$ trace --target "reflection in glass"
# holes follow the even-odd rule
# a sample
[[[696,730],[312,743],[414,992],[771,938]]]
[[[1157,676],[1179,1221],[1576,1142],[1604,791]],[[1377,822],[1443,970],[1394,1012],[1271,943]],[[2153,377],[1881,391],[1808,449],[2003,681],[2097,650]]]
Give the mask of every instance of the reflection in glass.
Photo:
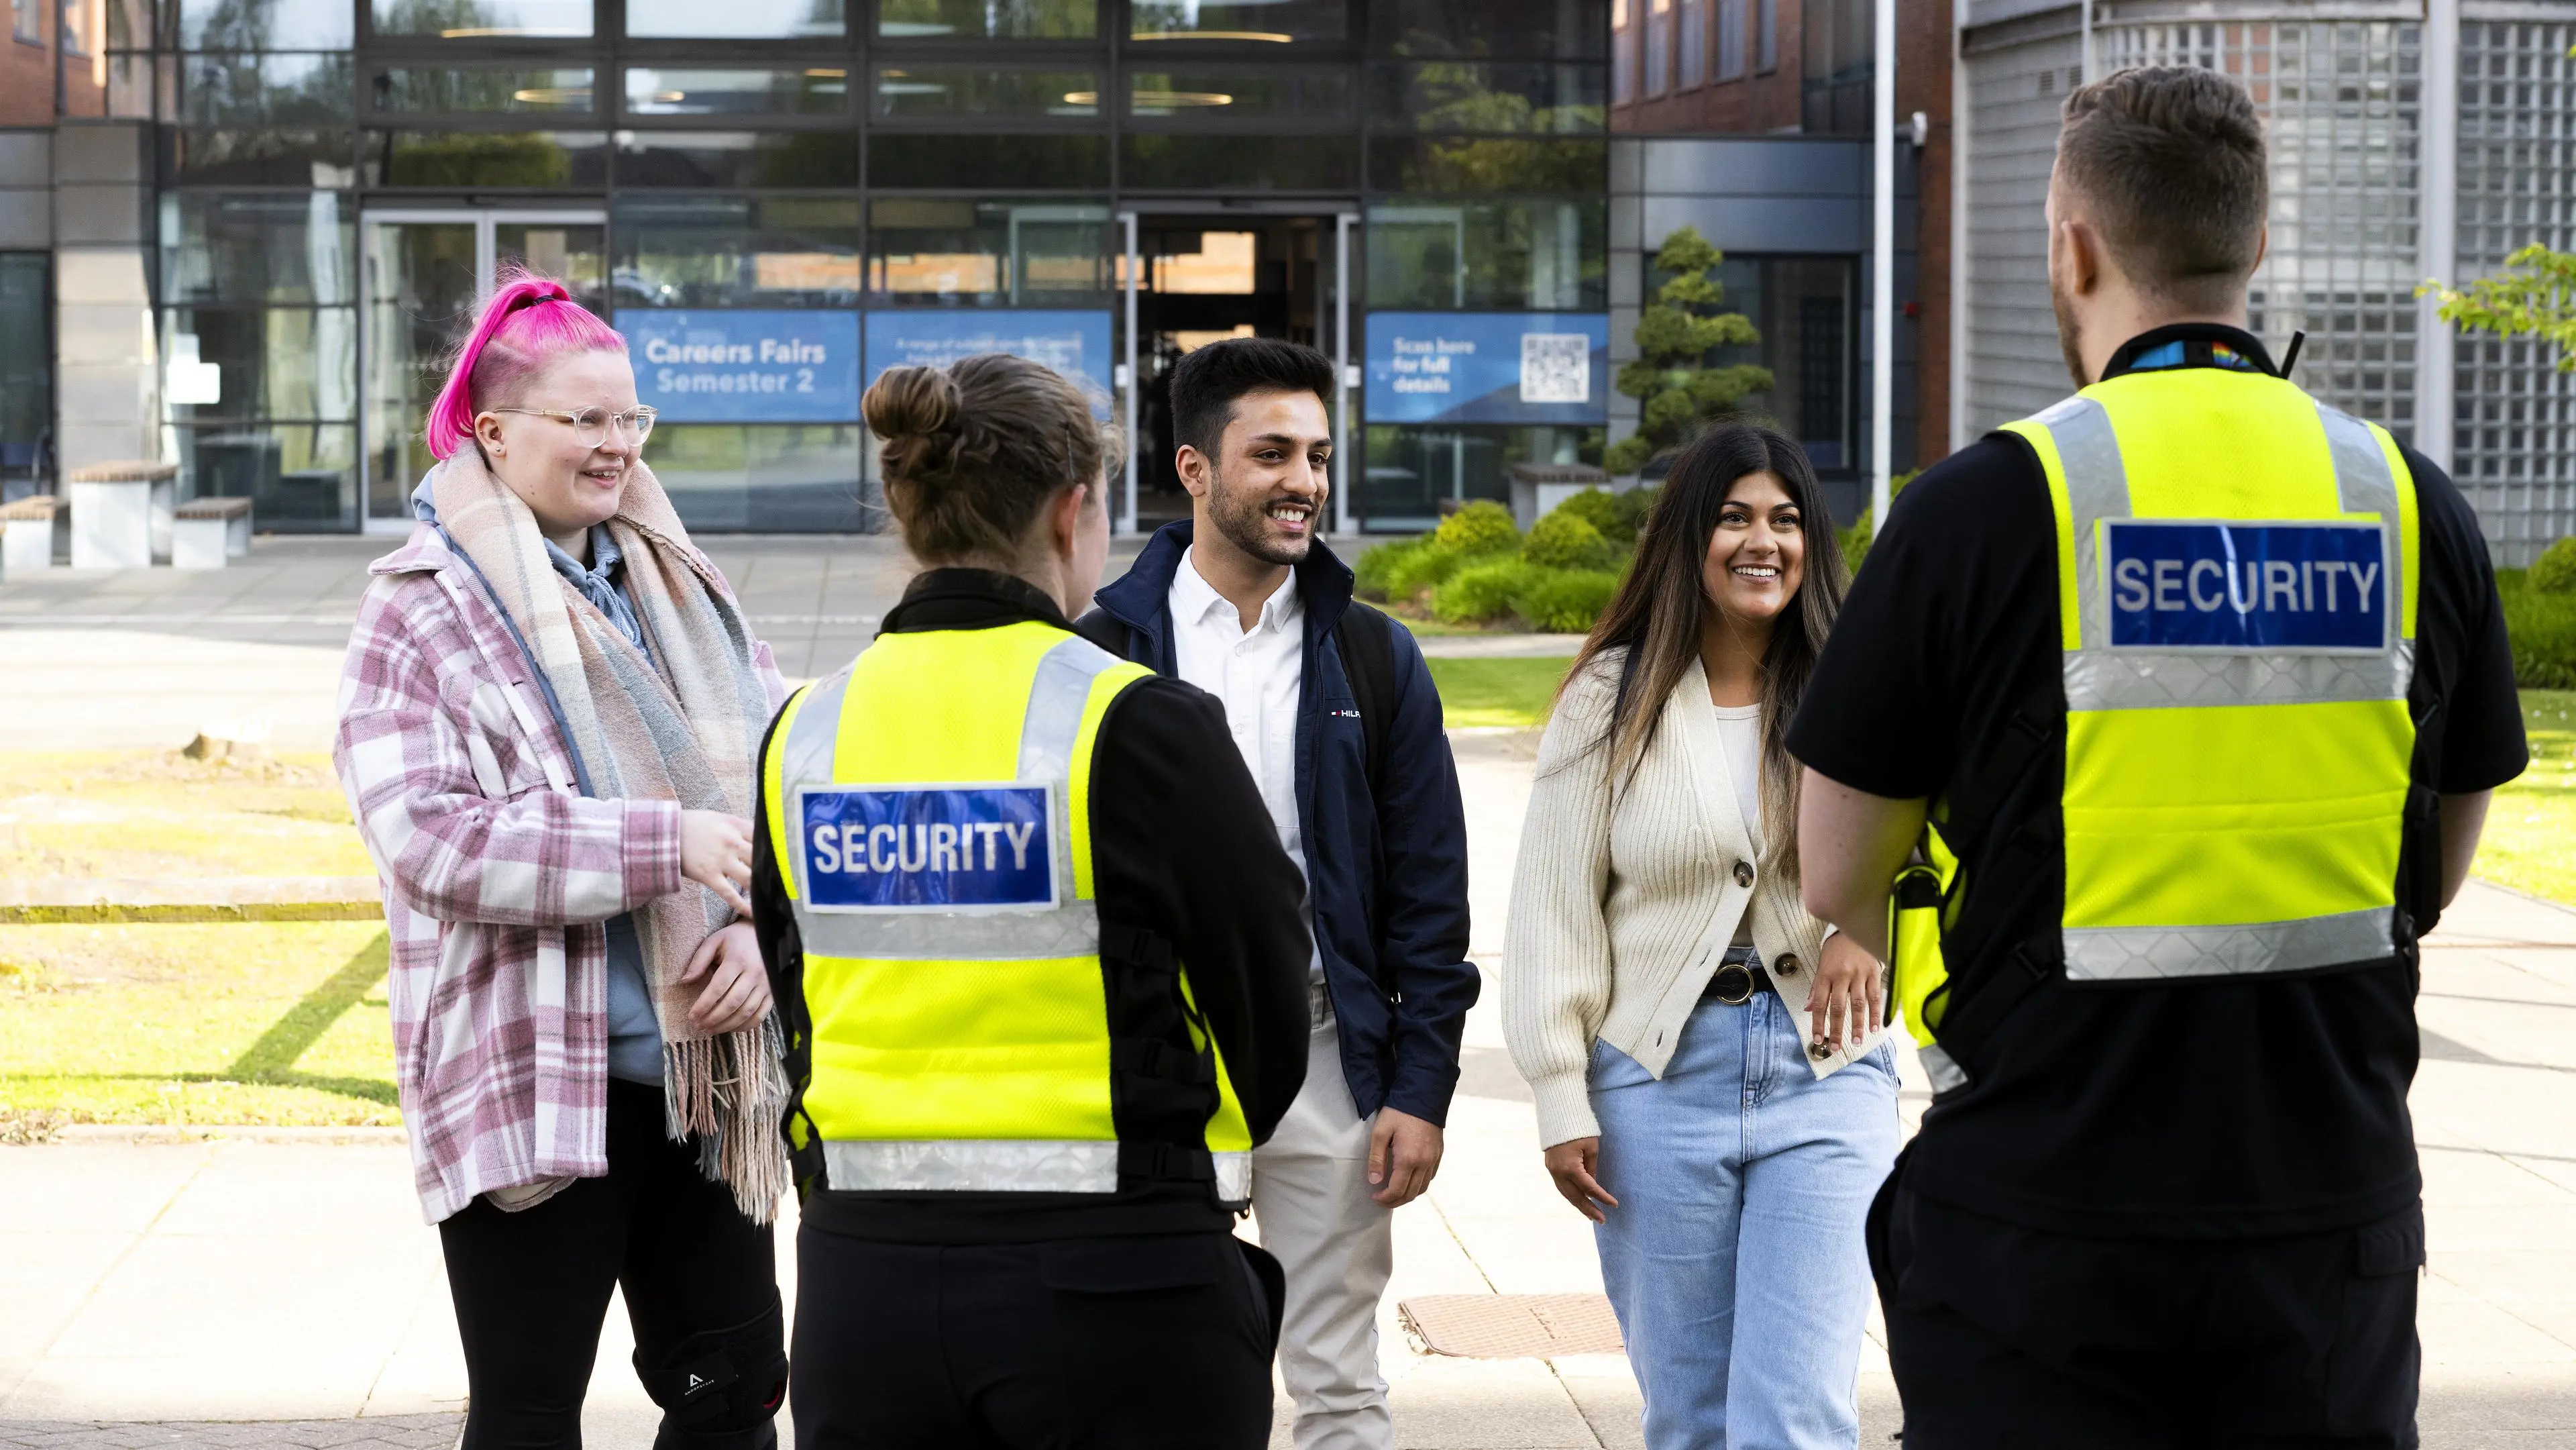
[[[639,38],[786,39],[812,37],[839,39],[845,32],[843,0],[728,0],[717,6],[698,0],[626,0],[626,34]]]
[[[1596,65],[1436,61],[1405,64],[1378,64],[1371,68],[1372,119],[1382,128],[1435,132],[1483,132],[1599,135],[1607,123],[1602,68]]]
[[[1113,286],[1111,213],[1105,204],[903,198],[872,202],[867,264],[869,302],[877,304],[1069,307],[1107,305]]]
[[[1151,42],[1186,41],[1286,44],[1302,41],[1341,41],[1348,36],[1346,0],[1206,0],[1132,0],[1130,40]]]
[[[1374,0],[1369,9],[1372,53],[1395,56],[1515,59],[1599,59],[1611,31],[1606,13],[1612,0]]]
[[[0,350],[0,451],[0,466],[12,471],[34,467],[38,440],[52,432],[53,385],[51,352],[45,347],[18,347]],[[51,310],[51,256],[41,252],[0,252],[0,337],[45,337]]]
[[[1349,190],[1357,184],[1357,138],[1346,135],[1188,135],[1132,133],[1123,138],[1122,184],[1136,187],[1226,190]]]
[[[605,184],[606,135],[599,133],[537,132],[499,133],[376,132],[368,140],[365,167],[370,185],[490,189],[593,187]]]
[[[618,178],[621,185],[661,187],[848,187],[856,184],[859,173],[858,137],[846,132],[684,132],[628,131],[618,133]]]
[[[366,230],[368,308],[365,422],[369,479],[367,513],[374,519],[408,518],[407,495],[431,464],[422,435],[428,408],[443,380],[437,361],[449,355],[470,328],[480,283],[475,224],[469,218],[455,221],[371,223]]]
[[[1604,427],[1378,424],[1365,429],[1367,469],[1359,491],[1359,505],[1370,531],[1417,531],[1437,524],[1445,501],[1478,498],[1509,500],[1509,469],[1518,463],[1599,465],[1607,436]]]
[[[1088,71],[1028,71],[943,67],[907,66],[878,69],[875,83],[876,113],[886,117],[937,117],[983,115],[1041,115],[1087,117],[1099,115],[1098,78]]]
[[[644,455],[685,525],[693,529],[777,532],[857,532],[878,529],[860,503],[864,429],[857,424],[761,426],[665,424],[654,429]]]
[[[519,265],[562,282],[575,301],[599,316],[606,317],[604,228],[597,222],[576,223],[514,221],[505,216],[495,222],[494,243],[496,271]]]
[[[1753,364],[1771,370],[1773,388],[1739,400],[1740,412],[1770,423],[1799,442],[1820,474],[1848,473],[1857,468],[1855,403],[1860,349],[1857,262],[1850,257],[1750,257],[1728,255],[1716,272],[1726,310],[1744,313],[1761,336],[1757,344],[1716,349],[1710,360],[1717,365]],[[1649,267],[1642,286],[1649,297],[1669,278]]]
[[[184,59],[179,120],[182,124],[213,127],[238,126],[322,127],[346,124],[351,118],[351,67],[347,55],[280,54],[236,55],[193,55]]]
[[[192,344],[200,361],[219,367],[220,397],[214,404],[170,404],[174,422],[223,418],[289,418],[352,422],[355,402],[355,307],[173,308],[163,312],[164,356],[183,355]]]
[[[1605,141],[1543,140],[1494,137],[1429,140],[1378,139],[1371,143],[1369,186],[1383,191],[1453,193],[1601,192],[1607,187],[1607,147]]]
[[[220,129],[190,129],[168,132],[164,139],[169,149],[168,174],[172,179],[194,183],[258,187],[345,186],[354,184],[350,162],[350,133],[337,128],[324,131]]]
[[[345,49],[353,44],[351,0],[180,0],[176,6],[180,47],[189,50]]]
[[[167,193],[161,201],[163,300],[172,303],[351,303],[355,239],[350,198],[333,192],[309,191],[298,194],[267,196],[212,193]]]
[[[1099,0],[879,0],[877,35],[885,39],[930,38],[1087,39],[1096,37]]]
[[[372,79],[372,108],[379,113],[583,113],[593,108],[593,71],[589,68],[517,68],[397,67],[378,71]]]
[[[868,146],[868,183],[871,187],[932,190],[952,188],[964,182],[991,188],[1068,189],[1105,188],[1109,183],[1109,149],[1107,136],[1078,134],[1016,135],[922,135],[879,129],[871,135]]]
[[[616,220],[615,303],[621,307],[830,307],[853,305],[860,291],[860,203],[854,198],[770,198],[761,200],[629,196],[619,199]]]
[[[1334,121],[1348,116],[1352,108],[1348,70],[1317,68],[1247,71],[1240,68],[1194,69],[1130,73],[1129,115],[1141,118],[1185,116],[1196,122],[1287,117]]]
[[[625,71],[624,102],[628,116],[715,116],[789,114],[837,114],[848,109],[849,71],[838,66],[778,70],[629,68]]]
[[[1602,310],[1606,308],[1606,204],[1598,200],[1515,200],[1440,206],[1405,205],[1373,207],[1368,215],[1368,297],[1373,308],[1441,310]]]
[[[372,29],[379,35],[416,35],[455,39],[585,37],[593,34],[591,0],[371,0]]]
[[[357,527],[356,430],[345,424],[249,422],[177,429],[181,483],[197,497],[247,497],[253,499],[255,527],[268,532],[340,532]]]

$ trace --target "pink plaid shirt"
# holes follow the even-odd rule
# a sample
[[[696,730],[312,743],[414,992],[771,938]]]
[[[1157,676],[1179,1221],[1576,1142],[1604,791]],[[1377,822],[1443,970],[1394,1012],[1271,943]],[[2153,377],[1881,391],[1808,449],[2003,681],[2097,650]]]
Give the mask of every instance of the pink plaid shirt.
[[[605,1172],[606,921],[682,886],[677,802],[601,800],[579,795],[571,757],[534,668],[473,572],[432,525],[421,524],[403,547],[376,562],[351,638],[341,689],[335,764],[384,888],[390,947],[389,993],[400,1099],[426,1219],[436,1224],[489,1190]],[[774,703],[785,693],[767,644],[753,649]]]

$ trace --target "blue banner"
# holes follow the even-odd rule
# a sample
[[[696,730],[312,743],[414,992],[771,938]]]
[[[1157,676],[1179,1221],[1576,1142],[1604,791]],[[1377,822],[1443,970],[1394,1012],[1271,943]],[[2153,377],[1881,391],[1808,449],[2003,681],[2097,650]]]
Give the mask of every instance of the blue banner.
[[[2387,646],[2392,581],[2385,566],[2383,530],[2377,523],[2266,523],[2160,522],[2108,521],[2104,563],[2112,592],[2112,645],[2257,650],[2378,650]]]
[[[1609,319],[1605,313],[1529,313],[1499,314],[1378,312],[1367,315],[1365,408],[1368,422],[1573,424],[1596,425],[1607,422]]]
[[[1095,415],[1107,419],[1112,395],[1111,315],[1104,311],[1044,310],[917,309],[872,311],[866,317],[865,375],[870,384],[888,368],[904,365],[942,366],[982,353],[1003,353],[1033,360],[1064,375],[1092,399]]]
[[[626,336],[640,402],[655,408],[666,423],[844,423],[858,421],[858,316],[851,311],[683,311],[625,308],[616,314],[615,326]]]
[[[1051,906],[1055,899],[1047,788],[1040,784],[813,790],[799,793],[797,811],[808,901],[816,909],[873,910]]]

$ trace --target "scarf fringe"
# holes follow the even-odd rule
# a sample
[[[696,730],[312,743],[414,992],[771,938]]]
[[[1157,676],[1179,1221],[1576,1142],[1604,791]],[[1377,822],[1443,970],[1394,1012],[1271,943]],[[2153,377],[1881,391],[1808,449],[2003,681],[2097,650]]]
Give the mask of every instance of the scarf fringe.
[[[699,1169],[708,1181],[728,1184],[742,1213],[756,1225],[773,1222],[778,1200],[791,1187],[791,1172],[782,1131],[791,1090],[783,1068],[783,1034],[774,1011],[755,1026],[719,1037],[666,1043],[665,1088],[666,1132],[673,1141],[699,1140]]]

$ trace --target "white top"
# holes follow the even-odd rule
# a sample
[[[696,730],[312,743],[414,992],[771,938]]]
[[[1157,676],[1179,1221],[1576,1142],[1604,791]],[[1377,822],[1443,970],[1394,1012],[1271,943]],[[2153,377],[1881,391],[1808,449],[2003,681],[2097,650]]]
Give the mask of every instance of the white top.
[[[1762,751],[1760,704],[1738,707],[1713,707],[1724,768],[1730,777],[1739,808],[1757,854],[1764,850],[1760,782]],[[1749,912],[1738,923],[1731,946],[1744,946],[1754,943]]]
[[[1185,551],[1168,593],[1178,677],[1216,697],[1223,704],[1231,736],[1263,798],[1283,848],[1303,873],[1306,869],[1295,792],[1295,740],[1302,685],[1304,610],[1292,570],[1265,603],[1252,629],[1243,629],[1238,610],[1200,575],[1193,549]],[[1321,980],[1320,950],[1309,962],[1312,978]]]
[[[1660,722],[1632,776],[1623,764],[1614,778],[1604,752],[1590,747],[1608,721],[1624,650],[1610,650],[1568,684],[1542,739],[1517,861],[1499,984],[1504,1029],[1515,1065],[1532,1085],[1543,1146],[1598,1134],[1585,1083],[1592,1044],[1605,1041],[1660,1077],[1726,948],[1746,919],[1787,1010],[1803,1017],[1826,928],[1805,911],[1775,843],[1757,845],[1730,768],[1704,672],[1695,658],[1663,706]],[[1821,1077],[1874,1049],[1885,1031],[1874,1027],[1859,1043],[1806,1064]]]

